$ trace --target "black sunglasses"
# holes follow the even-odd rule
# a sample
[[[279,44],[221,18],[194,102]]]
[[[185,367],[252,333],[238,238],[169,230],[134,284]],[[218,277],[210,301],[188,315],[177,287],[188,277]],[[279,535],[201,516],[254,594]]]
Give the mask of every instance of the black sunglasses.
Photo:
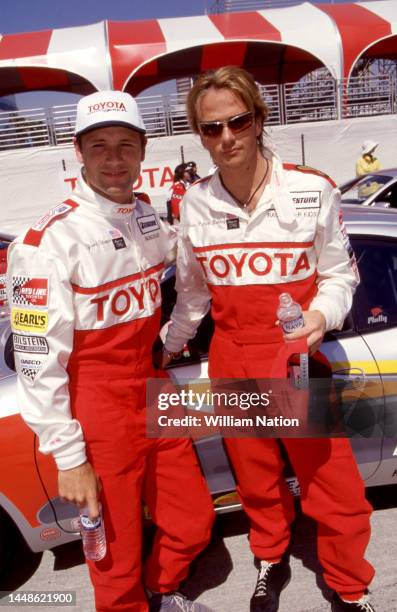
[[[203,136],[210,137],[217,137],[222,134],[224,126],[227,126],[233,133],[237,133],[251,126],[252,125],[254,113],[251,110],[246,112],[242,113],[223,121],[218,120],[199,123],[200,132]]]

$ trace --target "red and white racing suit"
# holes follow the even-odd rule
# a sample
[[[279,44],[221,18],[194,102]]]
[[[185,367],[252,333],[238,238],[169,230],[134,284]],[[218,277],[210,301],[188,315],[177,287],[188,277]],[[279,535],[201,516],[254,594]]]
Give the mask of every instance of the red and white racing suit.
[[[158,528],[152,552],[146,565],[144,582],[151,590],[164,592],[176,589],[187,574],[189,563],[209,541],[213,513],[211,499],[189,440],[155,440],[146,438],[146,378],[156,376],[152,364],[152,347],[159,330],[161,297],[160,282],[166,256],[172,247],[173,237],[162,224],[152,207],[139,200],[132,204],[119,205],[98,195],[81,179],[71,199],[55,207],[9,247],[9,294],[18,380],[18,399],[22,416],[39,437],[41,452],[52,453],[60,471],[74,468],[89,460],[103,483],[102,501],[108,551],[102,562],[87,562],[95,589],[97,611],[146,611],[148,607],[141,576],[141,518],[143,497]]]
[[[339,209],[339,192],[327,176],[305,167],[283,165],[274,155],[272,176],[252,214],[240,209],[222,185],[218,172],[192,186],[185,195],[181,218],[177,265],[177,282],[178,298],[166,340],[166,349],[177,352],[187,340],[193,337],[200,322],[209,309],[211,300],[215,330],[209,353],[209,373],[211,378],[286,378],[285,344],[280,329],[275,326],[279,294],[288,291],[304,310],[320,310],[325,317],[327,330],[340,328],[351,306],[353,292],[357,282],[356,266]],[[364,496],[364,489],[348,439],[297,439],[289,438],[282,440],[300,482],[303,511],[318,522],[318,552],[328,585],[349,600],[360,597],[373,576],[373,569],[363,557],[370,535],[369,518],[371,509]],[[293,504],[282,475],[283,464],[276,439],[226,439],[226,445],[236,473],[242,503],[251,520],[250,544],[255,556],[268,561],[278,561],[287,547],[289,539],[289,525],[293,519]]]

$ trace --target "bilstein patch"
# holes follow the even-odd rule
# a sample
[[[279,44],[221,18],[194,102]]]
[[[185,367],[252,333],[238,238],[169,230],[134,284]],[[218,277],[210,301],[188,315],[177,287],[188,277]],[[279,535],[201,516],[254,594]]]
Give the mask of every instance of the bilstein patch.
[[[31,335],[22,335],[13,333],[13,339],[14,351],[19,352],[25,353],[42,354],[48,354],[49,350],[47,340],[43,337]]]

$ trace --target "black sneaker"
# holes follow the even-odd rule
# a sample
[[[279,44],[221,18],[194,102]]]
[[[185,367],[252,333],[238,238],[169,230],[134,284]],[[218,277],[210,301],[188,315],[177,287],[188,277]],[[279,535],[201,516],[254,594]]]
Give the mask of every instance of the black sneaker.
[[[286,587],[290,580],[291,576],[291,571],[288,560],[284,559],[277,563],[269,563],[265,561],[261,561],[255,591],[250,602],[250,612],[277,612],[279,605],[279,599],[281,591]]]
[[[367,594],[358,600],[354,601],[348,601],[342,600],[338,594],[334,593],[332,604],[332,612],[375,612],[374,608],[369,602],[368,596]]]
[[[149,612],[212,612],[210,608],[200,603],[189,600],[185,596],[178,592],[171,592],[167,593],[152,593],[149,598]]]

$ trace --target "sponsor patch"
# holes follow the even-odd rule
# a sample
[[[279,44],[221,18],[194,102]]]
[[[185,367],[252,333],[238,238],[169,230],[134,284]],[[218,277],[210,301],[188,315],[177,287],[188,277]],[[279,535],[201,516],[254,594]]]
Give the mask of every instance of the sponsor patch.
[[[352,270],[354,272],[357,282],[360,282],[360,276],[355,255],[352,247],[350,241],[344,221],[343,214],[342,210],[339,210],[338,220],[339,222],[342,239],[343,244],[347,252],[349,257]]]
[[[371,308],[370,313],[371,311],[371,316],[367,318],[367,323],[370,324],[387,323],[388,319],[387,315],[383,313],[383,311],[381,307],[374,306],[376,307]]]
[[[160,229],[156,218],[155,214],[149,214],[136,219],[139,228],[142,234],[151,233]]]
[[[0,275],[0,306],[1,306],[5,305],[7,301],[6,282],[6,276],[2,275]]]
[[[42,530],[40,534],[40,538],[45,541],[54,540],[58,539],[61,537],[61,533],[59,529],[55,528],[46,528]]]
[[[13,339],[14,351],[18,352],[27,353],[44,354],[48,354],[49,350],[48,344],[46,339],[42,337],[38,336],[26,336],[13,333]]]
[[[42,366],[42,362],[38,359],[20,357],[19,360],[20,368],[19,368],[22,375],[29,380],[33,382]]]
[[[48,211],[45,215],[38,220],[32,227],[33,230],[40,231],[44,229],[48,224],[51,220],[74,208],[70,205],[65,203],[61,203]]]
[[[112,241],[115,249],[118,250],[124,248],[126,248],[126,244],[124,239],[122,236],[118,238],[114,238]]]
[[[16,308],[12,308],[11,318],[13,329],[25,332],[32,332],[45,333],[48,327],[48,313],[38,310],[28,310]]]
[[[291,196],[297,210],[308,209],[320,209],[321,199],[320,191],[300,191],[296,192],[291,190]]]
[[[48,306],[48,278],[34,278],[22,276],[12,276],[12,301],[15,305],[38,306]]]
[[[240,223],[238,218],[230,218],[232,219],[227,219],[226,223],[227,227],[228,230],[237,229],[240,227]]]

